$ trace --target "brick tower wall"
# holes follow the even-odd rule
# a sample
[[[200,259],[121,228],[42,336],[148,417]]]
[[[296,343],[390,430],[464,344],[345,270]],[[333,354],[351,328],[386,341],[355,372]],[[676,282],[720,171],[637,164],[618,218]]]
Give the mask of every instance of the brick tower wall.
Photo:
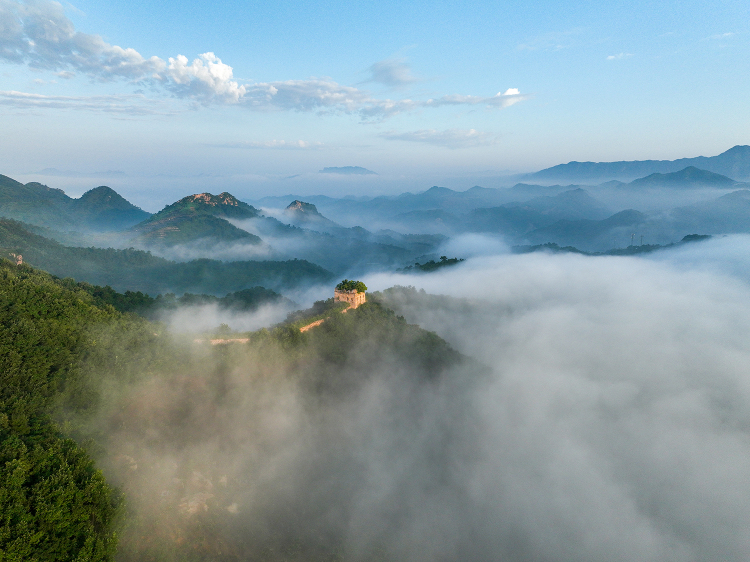
[[[362,304],[366,302],[366,294],[363,292],[357,292],[356,290],[344,291],[334,290],[334,300],[338,302],[345,302],[349,304],[352,308],[356,308]]]

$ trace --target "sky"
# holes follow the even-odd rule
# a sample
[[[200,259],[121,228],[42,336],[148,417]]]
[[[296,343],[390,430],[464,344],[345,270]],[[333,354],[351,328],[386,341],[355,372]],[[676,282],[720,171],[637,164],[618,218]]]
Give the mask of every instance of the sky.
[[[76,1],[68,2],[0,0],[0,166],[0,173],[24,181],[39,181],[75,196],[104,182],[150,212],[190,192],[227,190],[244,199],[286,194],[372,195],[424,190],[435,184],[458,189],[502,184],[504,177],[571,161],[602,161],[713,156],[738,144],[749,144],[750,5],[747,1],[595,2],[461,2],[211,2]],[[377,173],[359,176],[319,173],[324,167],[360,166]]]

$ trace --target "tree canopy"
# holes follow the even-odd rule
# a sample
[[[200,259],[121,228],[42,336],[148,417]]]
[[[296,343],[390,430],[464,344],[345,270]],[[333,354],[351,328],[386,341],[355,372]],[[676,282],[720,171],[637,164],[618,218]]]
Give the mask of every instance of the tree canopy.
[[[366,285],[361,281],[355,280],[349,280],[345,279],[337,285],[336,284],[336,289],[340,291],[348,291],[355,290],[359,293],[360,292],[365,292],[367,289]]]

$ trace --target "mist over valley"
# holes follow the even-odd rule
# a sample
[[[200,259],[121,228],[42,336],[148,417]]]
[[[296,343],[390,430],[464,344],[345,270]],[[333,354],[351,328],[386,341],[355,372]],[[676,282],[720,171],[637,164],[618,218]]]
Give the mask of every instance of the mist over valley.
[[[245,202],[228,193],[188,195],[152,216],[102,185],[73,200],[60,190],[1,177],[0,234],[4,345],[3,446],[7,511],[56,501],[51,490],[33,486],[45,450],[62,464],[96,463],[69,473],[66,483],[98,498],[90,507],[59,503],[65,546],[48,536],[29,547],[21,530],[51,525],[41,511],[33,520],[5,515],[4,549],[30,555],[43,546],[61,560],[84,548],[92,558],[122,560],[592,560],[745,560],[748,556],[750,373],[750,198],[746,183],[686,168],[625,183],[611,180],[595,185],[517,185],[499,189],[475,187],[462,192],[438,187],[392,197],[273,197]],[[336,280],[345,277],[367,281],[366,303],[351,309],[331,298]],[[8,480],[18,462],[28,467],[27,480]],[[72,517],[76,509],[87,509],[87,520]],[[76,547],[85,535],[98,541]]]
[[[750,15],[747,2],[460,2],[169,2],[0,0],[0,457],[0,562],[665,562],[745,562],[750,559],[750,265]]]

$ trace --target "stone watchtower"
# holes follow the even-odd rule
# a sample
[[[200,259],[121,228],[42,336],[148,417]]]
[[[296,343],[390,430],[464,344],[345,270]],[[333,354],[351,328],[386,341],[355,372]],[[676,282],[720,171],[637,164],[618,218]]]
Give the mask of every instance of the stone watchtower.
[[[349,304],[351,308],[356,308],[366,302],[366,293],[367,287],[360,281],[356,281],[344,280],[335,287],[334,294],[334,301],[339,302],[344,302]]]

